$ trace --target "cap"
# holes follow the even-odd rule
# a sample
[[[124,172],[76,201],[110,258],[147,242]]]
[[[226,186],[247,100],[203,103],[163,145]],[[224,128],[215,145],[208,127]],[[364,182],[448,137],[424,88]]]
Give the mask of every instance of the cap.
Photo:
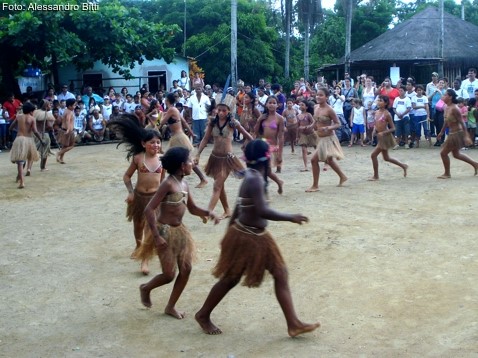
[[[206,86],[205,84],[205,89],[211,89],[211,87],[208,83]]]
[[[432,72],[432,76],[438,77],[438,73],[436,72]]]

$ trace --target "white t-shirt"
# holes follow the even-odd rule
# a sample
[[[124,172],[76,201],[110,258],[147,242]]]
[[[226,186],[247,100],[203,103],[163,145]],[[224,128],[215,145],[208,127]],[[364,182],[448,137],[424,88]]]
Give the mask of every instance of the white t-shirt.
[[[92,128],[95,130],[102,130],[103,128],[103,119],[101,115],[99,115],[99,117],[97,119],[93,117],[92,118]]]
[[[334,95],[332,95],[329,98],[329,102],[331,107],[332,106],[334,110],[334,111],[337,115],[340,114],[344,115],[343,108],[343,103],[345,103],[341,100],[340,96],[337,96],[335,99]]]
[[[133,102],[129,103],[128,102],[124,102],[123,105],[123,109],[124,113],[134,113],[135,109],[137,105],[137,104]]]
[[[74,129],[78,131],[79,132],[83,131],[84,128],[85,118],[81,113],[78,116],[74,115]]]
[[[426,106],[428,106],[428,98],[424,95],[420,96],[422,97],[414,96],[412,99],[412,105],[414,104],[418,107],[423,107],[421,108],[416,108],[414,111],[414,115],[417,116],[425,116],[427,115]]]
[[[478,79],[474,78],[476,79],[472,82],[471,83],[469,79],[466,79],[462,82],[461,87],[461,88],[466,90],[467,91],[469,96],[468,98],[474,98],[474,93],[478,88]]]
[[[401,114],[405,113],[407,109],[411,109],[411,102],[409,98],[405,96],[405,98],[403,98],[397,97],[394,101],[393,108],[395,112],[394,121],[401,121],[401,117],[400,119],[397,114]]]
[[[104,105],[102,106],[103,110],[102,112],[103,118],[107,121],[109,121],[110,116],[112,113],[112,106],[111,104],[109,105]]]
[[[413,97],[417,96],[416,95],[416,93],[413,89],[413,91],[409,93],[407,90],[405,93],[406,97],[408,97],[412,102]],[[414,116],[415,112],[413,108],[413,105],[412,108],[409,113],[409,114],[413,114]]]
[[[198,100],[197,96],[194,92],[189,98],[188,103],[188,107],[192,109],[192,120],[207,119],[208,114],[206,106],[210,106],[211,104],[210,100],[208,96],[204,94],[201,95],[200,100]]]
[[[365,123],[364,112],[364,107],[362,106],[358,108],[354,107],[353,108],[353,124],[362,125]]]
[[[457,97],[460,97],[464,99],[468,99],[470,98],[469,94],[467,90],[463,88],[458,89],[460,90],[454,90],[457,95]],[[471,98],[473,98],[472,96]]]

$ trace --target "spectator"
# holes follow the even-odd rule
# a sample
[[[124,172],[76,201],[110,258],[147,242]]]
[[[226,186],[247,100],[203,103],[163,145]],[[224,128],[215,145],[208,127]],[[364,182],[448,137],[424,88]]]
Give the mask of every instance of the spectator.
[[[106,123],[104,120],[103,116],[100,114],[98,109],[93,109],[91,113],[90,122],[91,133],[90,133],[93,137],[95,141],[100,142],[104,140],[105,133],[106,127]]]
[[[281,85],[277,83],[273,85],[272,84],[271,89],[274,95],[276,96],[277,100],[277,104],[278,106],[276,112],[281,116],[283,112],[286,107],[286,98],[282,92],[282,87]]]
[[[383,81],[381,86],[378,89],[376,95],[388,96],[389,99],[388,108],[392,118],[394,117],[393,106],[394,101],[399,95],[399,91],[395,88],[392,87],[391,81],[389,77],[385,77],[384,81]]]
[[[134,113],[136,105],[133,101],[133,97],[132,95],[128,93],[126,96],[126,100],[123,104],[123,108],[122,108],[124,113],[128,113],[130,114]]]
[[[103,98],[97,94],[93,93],[93,90],[91,86],[87,86],[85,90],[86,90],[86,92],[82,97],[83,102],[87,105],[87,110],[89,111],[90,98],[94,98],[95,102],[98,104],[102,104],[103,102]]]
[[[463,81],[460,87],[468,92],[468,98],[473,98],[474,96],[475,91],[478,90],[478,79],[476,79],[477,70],[474,68],[470,68],[468,72],[468,78]]]
[[[201,78],[201,76],[200,72],[196,72],[195,75],[194,80],[193,78],[192,84],[195,90],[199,85],[201,87],[201,91],[205,86],[203,78]]]
[[[76,143],[85,142],[87,141],[85,140],[91,140],[91,135],[86,130],[87,123],[86,118],[84,114],[82,114],[80,106],[76,106],[74,110],[74,129],[76,133],[75,135],[75,139]]]
[[[108,122],[112,113],[112,105],[109,97],[107,96],[105,96],[103,105],[101,107],[101,114],[102,114],[105,121]]]
[[[344,81],[345,86],[342,88],[341,93],[345,98],[345,101],[343,107],[344,116],[348,124],[349,120],[350,122],[350,117],[353,107],[353,99],[358,98],[357,93],[355,89],[353,88],[351,83],[350,78],[346,78]]]
[[[208,106],[212,105],[209,97],[203,94],[201,85],[196,84],[195,90],[195,94],[190,96],[188,103],[188,107],[191,108],[192,116],[193,131],[194,135],[193,142],[194,145],[198,145],[201,141],[204,136],[207,118]]]
[[[63,84],[61,88],[61,92],[57,97],[58,100],[64,100],[71,99],[69,98],[75,99],[75,95],[72,93],[68,91],[68,86],[65,84]]]
[[[467,90],[461,87],[462,82],[461,81],[459,78],[454,79],[453,88],[458,98],[462,98],[466,100],[466,99],[470,98]]]
[[[182,69],[181,73],[180,78],[178,82],[179,82],[179,86],[183,89],[190,89],[190,81],[189,77],[184,69],[183,71]]]

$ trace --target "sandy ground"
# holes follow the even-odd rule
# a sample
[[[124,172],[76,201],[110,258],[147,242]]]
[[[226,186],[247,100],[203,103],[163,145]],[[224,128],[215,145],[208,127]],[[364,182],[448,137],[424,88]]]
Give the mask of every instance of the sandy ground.
[[[337,188],[338,178],[331,170],[321,173],[321,192],[308,194],[303,191],[311,184],[311,173],[300,173],[300,156],[285,149],[284,196],[279,196],[271,183],[271,205],[278,210],[307,214],[312,222],[303,226],[285,222],[270,222],[270,230],[275,236],[289,267],[291,289],[299,316],[306,322],[321,321],[322,327],[313,333],[292,339],[287,336],[285,321],[275,298],[270,275],[259,289],[235,288],[213,313],[213,320],[225,332],[220,336],[205,336],[193,318],[215,281],[210,272],[219,254],[219,244],[226,226],[224,221],[215,227],[187,214],[184,221],[192,232],[199,250],[198,260],[178,306],[190,314],[183,320],[177,320],[162,313],[172,285],[152,291],[153,308],[146,309],[140,304],[138,286],[149,279],[139,273],[139,264],[129,259],[134,243],[131,224],[124,217],[126,191],[121,178],[127,166],[123,150],[111,145],[77,147],[65,156],[66,165],[57,164],[51,156],[48,172],[40,173],[37,162],[31,177],[26,178],[26,189],[18,190],[14,181],[16,169],[5,152],[0,154],[0,232],[2,247],[0,254],[0,357],[228,357],[447,357],[478,357],[478,288],[477,226],[478,179],[470,166],[452,159],[452,180],[437,180],[442,171],[438,148],[426,148],[392,151],[391,155],[410,164],[408,179],[403,178],[401,170],[380,160],[381,182],[366,181],[371,174],[370,148],[344,148],[346,159],[340,163],[349,180],[344,188]],[[193,189],[198,180],[194,175],[187,179],[197,203],[206,207],[212,189],[212,181],[205,189]],[[227,183],[230,202],[234,202],[240,181],[230,178]],[[160,271],[156,260],[151,263],[152,273]],[[210,145],[202,155],[202,165],[207,159]],[[478,160],[478,149],[466,152]]]

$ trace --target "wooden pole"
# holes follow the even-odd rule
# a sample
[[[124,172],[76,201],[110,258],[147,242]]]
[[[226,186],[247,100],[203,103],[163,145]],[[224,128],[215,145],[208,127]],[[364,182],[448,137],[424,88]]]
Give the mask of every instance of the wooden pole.
[[[231,84],[235,91],[237,90],[237,79],[238,81],[237,74],[237,0],[231,0]]]

